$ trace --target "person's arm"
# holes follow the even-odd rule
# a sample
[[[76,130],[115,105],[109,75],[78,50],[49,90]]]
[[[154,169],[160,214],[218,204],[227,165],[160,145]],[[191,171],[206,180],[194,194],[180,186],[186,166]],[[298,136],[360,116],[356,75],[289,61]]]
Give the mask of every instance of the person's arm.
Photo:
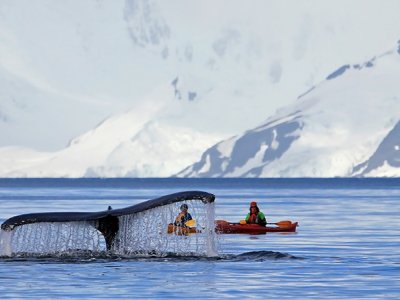
[[[184,214],[183,213],[179,213],[177,217],[176,218],[176,222],[181,222],[184,217]]]
[[[258,217],[259,221],[259,225],[264,226],[266,226],[267,223],[266,220],[264,213],[260,212],[259,211]]]
[[[186,224],[187,221],[192,220],[192,218],[191,214],[187,212],[186,214],[181,213],[180,216],[181,214],[181,220],[180,218],[179,226],[187,227]]]
[[[183,223],[184,214],[182,213],[183,212],[179,213],[175,220],[174,225],[179,226],[181,226]]]
[[[250,217],[250,213],[249,212],[246,216],[245,221],[248,223]]]

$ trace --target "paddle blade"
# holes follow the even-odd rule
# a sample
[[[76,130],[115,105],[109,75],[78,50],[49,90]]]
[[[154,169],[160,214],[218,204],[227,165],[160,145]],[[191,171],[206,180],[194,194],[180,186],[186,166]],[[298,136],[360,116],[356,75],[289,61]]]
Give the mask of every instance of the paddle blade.
[[[283,228],[290,227],[292,226],[292,222],[290,221],[281,221],[273,224],[279,225],[278,226]]]
[[[188,220],[185,224],[186,226],[191,227],[195,226],[196,224],[196,220],[192,219],[193,220]]]
[[[240,220],[239,224],[243,225],[247,223],[246,220]]]

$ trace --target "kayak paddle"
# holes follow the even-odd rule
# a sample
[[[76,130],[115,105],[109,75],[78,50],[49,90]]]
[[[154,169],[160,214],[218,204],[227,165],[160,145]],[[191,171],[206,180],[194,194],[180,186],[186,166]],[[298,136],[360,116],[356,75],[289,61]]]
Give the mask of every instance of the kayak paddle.
[[[283,221],[280,221],[275,223],[271,223],[269,222],[266,224],[273,224],[278,226],[279,227],[288,227],[292,226],[292,222],[287,220]],[[240,220],[239,224],[243,225],[248,223],[244,220]]]
[[[269,224],[273,224],[278,226],[279,227],[288,227],[292,226],[292,222],[290,221],[278,221],[280,222],[272,223],[266,223]]]
[[[273,223],[268,222],[267,224],[273,224],[279,226],[277,227],[285,228],[290,227],[294,224],[291,221],[287,220],[283,221],[281,221]],[[216,220],[221,222],[222,221],[231,224],[239,224],[244,225],[248,223],[244,220],[240,220],[240,221],[241,222],[237,223],[228,222],[224,220]]]
[[[185,226],[192,227],[196,225],[196,220],[192,219],[193,220],[188,220],[185,224]]]

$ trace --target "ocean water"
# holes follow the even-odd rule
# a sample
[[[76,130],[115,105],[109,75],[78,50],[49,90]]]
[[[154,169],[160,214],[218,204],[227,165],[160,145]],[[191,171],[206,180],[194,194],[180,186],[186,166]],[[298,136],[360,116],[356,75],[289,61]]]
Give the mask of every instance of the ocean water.
[[[218,255],[209,257],[200,255],[185,256],[170,254],[166,256],[123,256],[102,252],[98,253],[86,252],[51,255],[34,255],[24,254],[0,257],[0,299],[82,299],[104,298],[141,299],[145,298],[160,299],[185,298],[203,299],[240,298],[292,299],[400,299],[400,179],[74,179],[0,179],[0,222],[19,214],[55,211],[103,211],[110,205],[114,208],[122,208],[164,195],[181,191],[200,190],[216,194],[215,218],[238,222],[247,214],[249,201],[256,201],[270,223],[285,220],[297,221],[300,225],[296,233],[270,233],[262,235],[217,235]],[[191,239],[194,235],[185,238]]]

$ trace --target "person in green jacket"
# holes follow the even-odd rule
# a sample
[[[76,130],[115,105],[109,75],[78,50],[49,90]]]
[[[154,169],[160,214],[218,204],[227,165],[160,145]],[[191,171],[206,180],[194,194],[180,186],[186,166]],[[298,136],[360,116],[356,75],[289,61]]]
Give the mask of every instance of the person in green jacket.
[[[257,205],[257,202],[254,201],[250,203],[250,210],[245,219],[246,223],[251,224],[257,224],[262,226],[266,226],[267,223],[266,220],[264,213],[260,211]]]

